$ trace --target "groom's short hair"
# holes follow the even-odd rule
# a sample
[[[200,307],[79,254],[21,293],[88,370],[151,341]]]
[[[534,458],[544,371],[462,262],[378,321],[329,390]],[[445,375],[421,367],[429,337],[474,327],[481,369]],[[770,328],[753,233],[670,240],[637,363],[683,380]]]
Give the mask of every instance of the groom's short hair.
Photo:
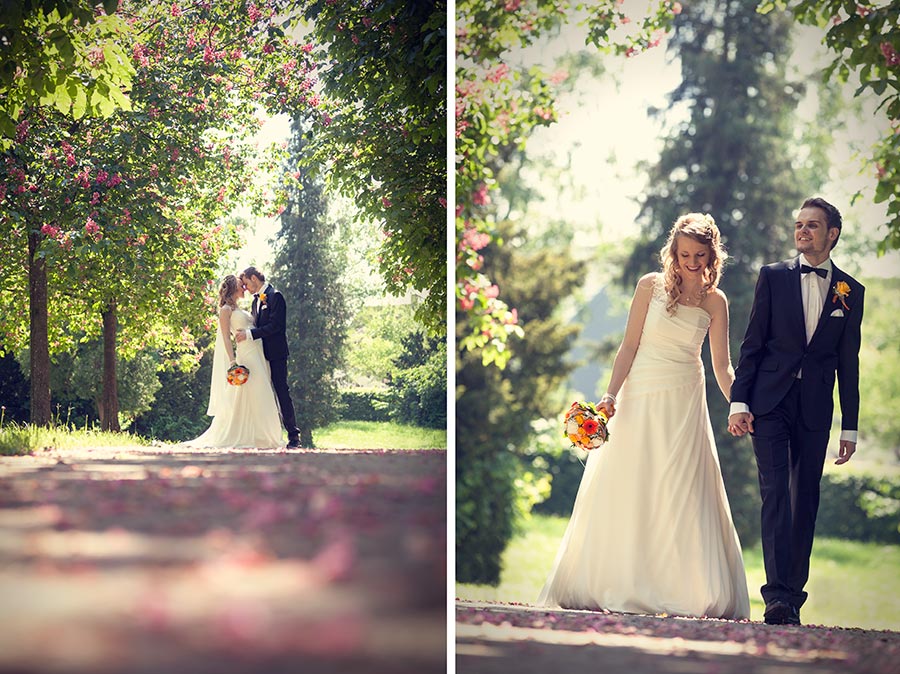
[[[835,247],[840,237],[842,229],[842,217],[838,209],[830,203],[819,197],[809,197],[803,203],[800,209],[811,207],[820,208],[826,215],[826,222],[827,228],[836,228],[838,231],[838,235],[832,244],[831,249]]]
[[[262,282],[266,281],[264,274],[254,267],[250,266],[243,271],[242,276],[250,277],[254,276]]]

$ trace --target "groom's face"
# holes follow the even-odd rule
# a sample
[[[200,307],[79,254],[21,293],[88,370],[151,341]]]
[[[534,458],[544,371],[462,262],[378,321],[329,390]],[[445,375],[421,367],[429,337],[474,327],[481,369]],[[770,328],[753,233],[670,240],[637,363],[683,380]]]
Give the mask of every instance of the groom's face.
[[[253,293],[258,293],[261,289],[263,285],[261,281],[257,277],[253,276],[242,276],[246,289]]]
[[[827,223],[827,216],[823,209],[816,207],[808,207],[800,210],[795,223],[795,242],[797,251],[815,259],[827,257],[833,242],[839,232],[838,228],[828,228]]]

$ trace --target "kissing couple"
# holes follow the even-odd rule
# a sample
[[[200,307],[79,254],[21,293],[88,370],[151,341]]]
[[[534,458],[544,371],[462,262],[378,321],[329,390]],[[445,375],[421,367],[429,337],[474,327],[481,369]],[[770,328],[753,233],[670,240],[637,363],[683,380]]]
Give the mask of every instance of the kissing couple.
[[[793,226],[797,257],[761,267],[737,369],[733,370],[729,350],[728,299],[718,287],[726,254],[712,216],[693,212],[677,219],[660,254],[662,271],[645,275],[638,283],[606,393],[597,405],[611,419],[608,443],[590,452],[571,516],[553,568],[537,603],[542,605],[623,612],[738,619],[749,619],[750,606],[740,543],[732,519],[707,406],[701,348],[708,334],[712,365],[719,388],[731,405],[727,428],[734,436],[751,435],[761,494],[761,536],[766,582],[761,589],[766,624],[800,625],[800,608],[805,602],[819,491],[833,415],[833,391],[837,380],[842,418],[836,465],[848,462],[856,450],[859,403],[859,355],[864,287],[834,264],[829,257],[841,234],[842,218],[837,208],[817,196],[802,203]]]
[[[263,273],[251,265],[238,276],[229,274],[222,280],[218,294],[218,323],[207,414],[213,417],[212,423],[203,434],[185,444],[196,447],[235,448],[278,448],[283,446],[282,423],[288,435],[287,449],[300,448],[300,434],[287,381],[287,360],[289,353],[286,335],[286,303],[282,294],[267,282]],[[237,364],[250,372],[245,382],[238,385],[229,382],[229,370]],[[254,294],[250,313],[238,306],[238,302],[248,292]]]

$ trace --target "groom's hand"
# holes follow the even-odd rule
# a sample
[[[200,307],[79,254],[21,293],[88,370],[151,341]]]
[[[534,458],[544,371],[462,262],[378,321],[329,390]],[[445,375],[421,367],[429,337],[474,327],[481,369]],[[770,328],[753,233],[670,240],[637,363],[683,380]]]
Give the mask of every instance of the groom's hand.
[[[237,332],[236,330],[235,338],[237,342],[241,342],[245,340],[247,338],[244,330],[238,330]]]
[[[835,464],[840,465],[848,462],[856,450],[856,443],[846,440],[841,440],[839,448],[839,457],[835,460]]]
[[[729,416],[728,423],[728,429],[731,434],[736,437],[740,437],[749,432],[754,432],[753,425],[754,418],[751,412],[739,412]]]

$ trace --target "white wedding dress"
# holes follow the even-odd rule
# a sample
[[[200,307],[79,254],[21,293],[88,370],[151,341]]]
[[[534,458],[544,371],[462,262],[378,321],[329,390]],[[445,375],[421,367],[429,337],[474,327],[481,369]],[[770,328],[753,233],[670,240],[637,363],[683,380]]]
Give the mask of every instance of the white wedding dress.
[[[552,570],[538,600],[538,605],[585,609],[606,609],[618,612],[740,619],[749,617],[749,599],[740,543],[731,518],[706,402],[704,372],[700,353],[711,319],[700,307],[678,306],[674,316],[668,315],[661,275],[657,276],[636,357],[620,394],[616,414],[610,425],[610,441],[590,452],[570,520]]]
[[[183,444],[194,447],[237,448],[275,448],[284,446],[281,423],[276,398],[272,387],[269,365],[265,357],[261,340],[247,340],[237,343],[235,356],[238,363],[247,367],[250,373],[247,382],[239,386],[232,385],[227,382],[228,357],[221,329],[217,328],[217,339],[215,348],[210,391],[210,399],[207,414],[214,417],[211,426],[200,436]],[[230,326],[232,335],[238,331],[253,327],[252,315],[238,307],[231,311]]]

